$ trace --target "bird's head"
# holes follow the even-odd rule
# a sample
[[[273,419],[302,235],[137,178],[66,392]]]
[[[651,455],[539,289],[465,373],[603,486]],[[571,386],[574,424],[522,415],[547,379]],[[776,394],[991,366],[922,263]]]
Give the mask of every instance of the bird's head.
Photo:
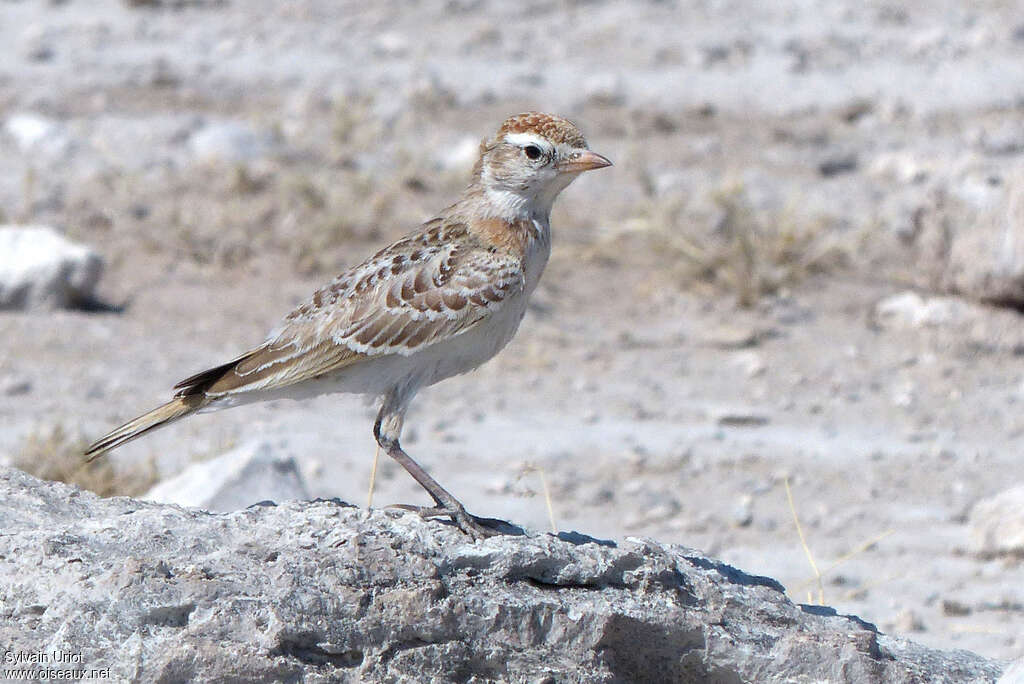
[[[610,166],[611,162],[603,156],[589,150],[585,139],[576,126],[562,117],[543,113],[531,112],[510,117],[502,124],[495,136],[482,142],[480,157],[474,169],[474,184],[479,185],[495,208],[496,212],[507,218],[546,218],[557,195],[582,172]]]

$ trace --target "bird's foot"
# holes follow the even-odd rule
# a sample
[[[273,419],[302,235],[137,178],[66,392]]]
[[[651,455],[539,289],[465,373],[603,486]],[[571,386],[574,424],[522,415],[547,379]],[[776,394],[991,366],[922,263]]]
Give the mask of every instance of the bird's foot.
[[[457,503],[453,506],[438,505],[429,507],[401,504],[394,504],[389,507],[415,512],[425,519],[449,516],[458,528],[463,532],[475,540],[506,534],[523,533],[515,527],[504,521],[496,519],[479,517],[469,514],[462,505]]]

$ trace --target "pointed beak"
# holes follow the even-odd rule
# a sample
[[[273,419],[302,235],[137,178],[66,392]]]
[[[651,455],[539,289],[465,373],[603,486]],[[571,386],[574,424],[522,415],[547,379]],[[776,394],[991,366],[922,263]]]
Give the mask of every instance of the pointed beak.
[[[576,173],[612,166],[612,162],[605,157],[589,150],[581,150],[568,159],[557,163],[558,172]]]

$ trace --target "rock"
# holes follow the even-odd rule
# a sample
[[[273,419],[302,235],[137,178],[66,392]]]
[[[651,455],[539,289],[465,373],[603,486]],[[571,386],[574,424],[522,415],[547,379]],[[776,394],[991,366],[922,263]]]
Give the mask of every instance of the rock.
[[[63,125],[49,118],[31,113],[16,113],[7,117],[4,123],[4,131],[15,143],[22,153],[40,154],[44,157],[60,157],[71,147],[71,140]]]
[[[405,56],[409,53],[410,44],[409,40],[404,34],[393,31],[386,31],[377,35],[373,41],[373,47],[374,51],[378,56],[387,57],[400,58]]]
[[[925,631],[926,627],[919,615],[914,610],[902,610],[891,622],[892,628],[899,633],[916,632]]]
[[[196,158],[203,160],[217,160],[229,162],[247,162],[261,158],[269,154],[276,145],[276,141],[272,135],[258,131],[242,123],[234,121],[220,121],[207,124],[193,134],[189,143],[191,151]]]
[[[1011,556],[1024,558],[1024,485],[1020,485],[977,502],[969,514],[970,536],[970,548],[973,553],[983,557]]]
[[[6,119],[4,127],[5,133],[13,139],[21,151],[27,151],[43,140],[54,135],[60,129],[57,124],[43,117],[31,114],[15,114]]]
[[[951,617],[960,617],[970,615],[972,612],[972,607],[954,599],[943,599],[941,603],[942,613],[944,616]]]
[[[1019,166],[1004,178],[993,174],[968,174],[953,188],[940,187],[929,193],[927,200],[915,209],[911,229],[904,240],[916,248],[914,269],[920,287],[959,294],[975,301],[1024,310],[1024,166]]]
[[[0,225],[0,309],[63,308],[95,304],[94,289],[102,273],[103,261],[91,248],[71,242],[49,227]]]
[[[769,424],[770,420],[768,416],[758,414],[741,412],[739,413],[728,412],[718,416],[716,421],[719,426],[728,427],[759,427]]]
[[[723,324],[723,325],[709,327],[702,332],[699,341],[703,345],[725,350],[736,350],[754,347],[766,339],[773,337],[777,333],[773,330]]]
[[[480,153],[480,140],[471,136],[465,136],[445,151],[440,161],[440,168],[449,171],[467,173],[473,166]]]
[[[952,297],[924,297],[912,291],[906,291],[880,300],[874,307],[874,320],[879,326],[887,328],[911,328],[934,327],[956,324],[964,320],[968,312],[969,305]]]
[[[620,76],[614,73],[598,73],[587,77],[583,83],[584,98],[587,103],[595,105],[608,106],[616,106],[624,104],[626,100],[625,84]]]
[[[733,508],[731,516],[733,524],[739,527],[746,527],[751,525],[753,521],[753,497],[748,494],[744,494],[737,502]]]
[[[856,154],[838,154],[825,158],[819,163],[818,168],[819,173],[824,177],[830,177],[842,174],[856,171],[858,167],[858,159]]]
[[[194,464],[177,476],[156,485],[141,498],[146,500],[198,508],[211,511],[235,511],[266,500],[277,502],[309,499],[309,494],[294,458],[278,455],[270,443],[252,441],[214,459]]]
[[[869,166],[869,174],[883,180],[894,180],[904,184],[912,184],[921,183],[929,177],[930,170],[925,163],[915,159],[911,154],[896,152],[886,152],[878,155]]]
[[[734,352],[731,361],[732,365],[740,369],[746,377],[751,378],[758,377],[765,374],[767,370],[767,365],[762,355],[756,351],[748,350]]]
[[[0,642],[21,652],[74,653],[87,668],[107,668],[114,681],[466,681],[679,681],[994,682],[1001,665],[965,651],[942,652],[879,633],[872,625],[822,606],[794,606],[775,580],[751,575],[683,547],[639,539],[607,542],[578,534],[505,536],[474,543],[451,526],[407,513],[360,510],[337,501],[294,502],[217,514],[122,498],[103,499],[63,484],[42,482],[12,468],[0,469],[0,607]]]
[[[996,684],[1024,684],[1024,657],[1016,660],[1008,666]]]
[[[969,214],[964,222],[957,225],[950,244],[947,286],[977,300],[1019,308],[1024,306],[1024,166],[993,189],[998,191],[995,198],[985,206]]]
[[[32,381],[26,377],[14,375],[7,375],[9,376],[0,375],[0,394],[8,396],[23,396],[31,393],[33,388]]]

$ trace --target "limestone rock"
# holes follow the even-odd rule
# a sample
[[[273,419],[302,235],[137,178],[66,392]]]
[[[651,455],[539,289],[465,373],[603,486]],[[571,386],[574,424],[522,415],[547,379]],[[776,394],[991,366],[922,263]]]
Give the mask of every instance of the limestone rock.
[[[101,499],[66,485],[42,482],[13,469],[2,469],[0,481],[0,645],[20,652],[79,653],[82,667],[107,668],[113,681],[354,681],[765,682],[780,681],[877,682],[995,682],[1001,665],[964,651],[941,652],[879,633],[872,625],[825,607],[793,605],[775,580],[750,575],[690,549],[642,539],[603,541],[577,534],[505,536],[475,543],[450,526],[408,513],[367,512],[336,501],[292,502],[218,514],[123,498]]]
[[[89,247],[71,242],[50,227],[2,225],[0,229],[0,309],[62,308],[86,305],[94,302],[94,289],[102,273],[103,262],[100,256]]]
[[[194,464],[177,476],[157,484],[141,498],[151,501],[198,508],[211,511],[234,511],[267,500],[277,502],[309,499],[309,494],[294,458],[276,454],[273,446],[266,442],[251,442],[213,459]]]
[[[955,188],[937,190],[915,211],[909,237],[919,251],[917,268],[922,287],[957,293],[978,301],[1017,308],[1024,308],[1024,165],[1000,178],[968,176]]]
[[[1006,669],[996,684],[1024,684],[1024,656],[1012,662]]]
[[[1009,556],[1024,557],[1024,484],[1012,488],[980,501],[974,506],[970,514],[970,543],[972,552],[984,557]]]

